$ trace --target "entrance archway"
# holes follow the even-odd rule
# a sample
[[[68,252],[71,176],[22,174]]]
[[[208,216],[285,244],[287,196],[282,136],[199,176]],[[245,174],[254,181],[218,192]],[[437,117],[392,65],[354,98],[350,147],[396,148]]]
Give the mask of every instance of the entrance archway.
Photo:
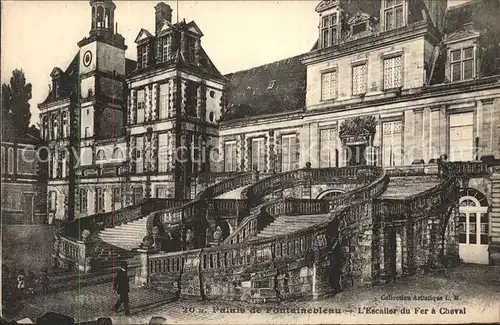
[[[466,263],[485,264],[489,264],[488,247],[489,242],[490,223],[488,209],[488,203],[486,198],[483,193],[471,188],[460,189],[459,210],[458,230],[459,236],[459,255],[461,260]]]
[[[328,200],[335,197],[345,193],[345,191],[332,189],[334,190],[326,190],[322,192],[318,195],[316,199],[321,199]]]

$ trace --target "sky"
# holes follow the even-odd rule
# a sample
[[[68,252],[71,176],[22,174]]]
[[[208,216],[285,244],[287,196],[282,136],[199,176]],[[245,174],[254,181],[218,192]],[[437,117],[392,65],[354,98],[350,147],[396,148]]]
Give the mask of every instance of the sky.
[[[315,0],[299,1],[182,1],[163,1],[173,8],[173,21],[185,19],[189,21],[194,20],[203,32],[202,45],[218,69],[224,74],[250,68],[307,52],[311,49],[317,37],[318,16],[314,9],[319,2]],[[78,50],[77,42],[89,34],[91,19],[91,8],[88,1],[36,1],[26,0],[22,1],[2,0],[1,23],[1,82],[7,84],[14,69],[23,69],[27,80],[33,85],[32,101],[30,101],[32,114],[31,123],[36,124],[39,120],[37,104],[42,102],[47,95],[51,80],[49,75],[54,67],[59,67],[64,71]],[[145,28],[154,34],[154,6],[160,1],[136,1],[116,0],[115,20],[118,24],[118,32],[123,35],[127,46],[126,57],[136,60],[136,49],[134,41],[141,28]],[[448,0],[449,6],[460,4],[467,0]]]

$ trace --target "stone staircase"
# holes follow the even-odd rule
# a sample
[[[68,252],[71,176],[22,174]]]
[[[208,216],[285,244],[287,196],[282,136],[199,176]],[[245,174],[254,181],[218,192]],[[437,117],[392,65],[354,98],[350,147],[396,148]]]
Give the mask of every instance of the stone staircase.
[[[308,227],[326,220],[330,216],[327,214],[320,215],[310,215],[288,216],[281,216],[279,217],[265,228],[257,234],[256,238],[268,238],[273,237],[284,234],[290,233]]]
[[[51,269],[48,274],[50,291],[60,291],[71,290],[87,286],[111,282],[119,269],[121,261],[127,261],[128,265],[128,274],[132,279],[135,275],[135,269],[139,267],[141,262],[139,253],[122,249],[101,241],[96,241],[94,248],[94,258],[92,264],[93,270],[99,270],[87,273],[61,269]]]
[[[391,177],[386,191],[382,194],[380,198],[385,198],[402,199],[425,191],[429,189],[442,183],[442,179],[441,179],[436,176],[409,176],[407,177]]]
[[[128,251],[137,248],[147,234],[147,217],[144,217],[135,221],[125,224],[111,228],[104,229],[97,234],[98,238],[102,241],[110,244],[118,248]]]

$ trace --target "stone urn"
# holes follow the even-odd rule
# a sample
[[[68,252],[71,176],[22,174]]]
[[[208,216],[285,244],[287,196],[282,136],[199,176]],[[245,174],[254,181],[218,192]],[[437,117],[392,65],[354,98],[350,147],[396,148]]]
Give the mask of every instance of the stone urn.
[[[82,241],[86,242],[87,241],[90,239],[90,235],[91,235],[90,231],[85,229],[85,231],[84,229],[81,235]]]
[[[141,245],[142,248],[148,248],[152,247],[154,243],[154,238],[150,235],[148,235],[144,237],[142,242]]]

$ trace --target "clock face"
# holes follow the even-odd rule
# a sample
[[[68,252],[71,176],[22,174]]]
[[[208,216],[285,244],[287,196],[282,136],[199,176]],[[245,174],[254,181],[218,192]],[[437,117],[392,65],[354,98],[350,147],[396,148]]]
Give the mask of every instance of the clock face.
[[[88,50],[88,51],[85,52],[83,58],[83,63],[85,67],[87,67],[91,64],[92,60],[92,52]]]

